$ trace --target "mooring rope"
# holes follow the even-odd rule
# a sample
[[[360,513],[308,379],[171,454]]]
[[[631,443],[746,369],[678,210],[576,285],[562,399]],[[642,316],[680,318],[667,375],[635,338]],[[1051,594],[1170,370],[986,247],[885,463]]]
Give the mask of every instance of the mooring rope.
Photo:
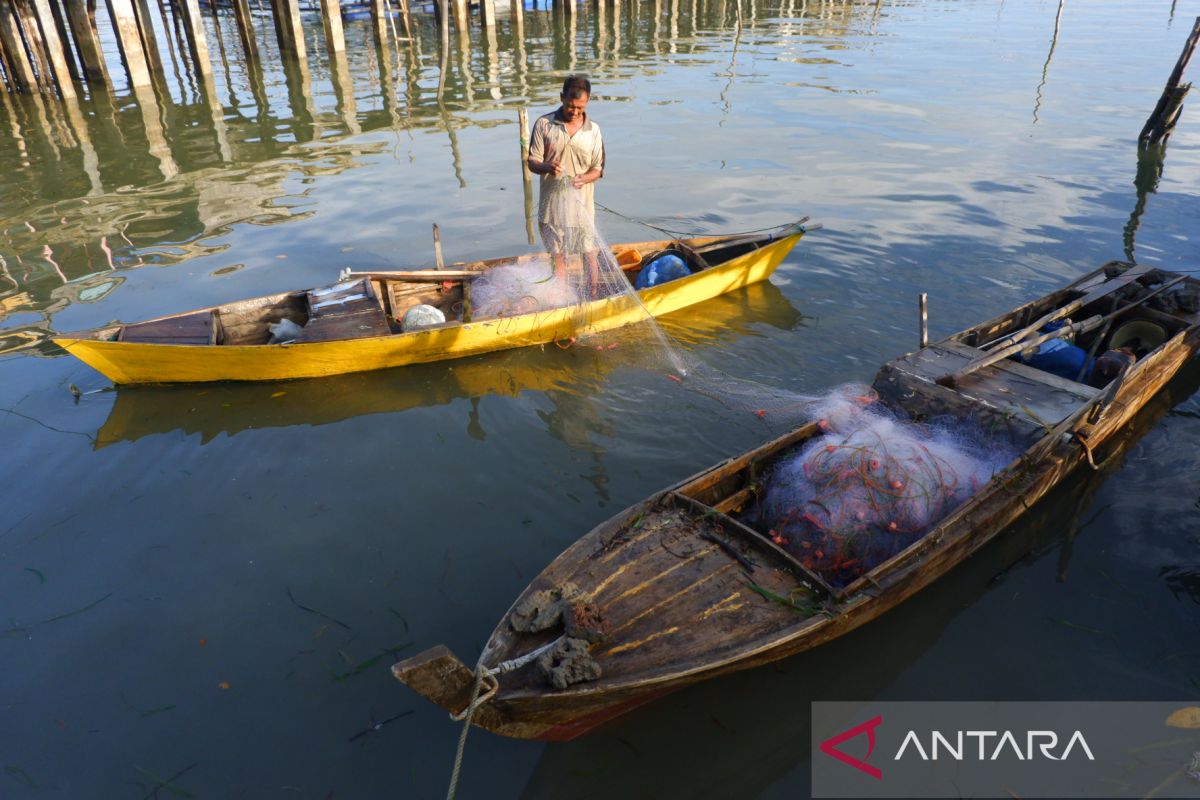
[[[565,638],[565,634],[519,657],[502,662],[492,669],[483,666],[482,661],[476,665],[475,673],[476,677],[469,703],[462,711],[450,714],[451,720],[464,722],[458,743],[446,800],[454,800],[461,771],[466,742],[475,710],[487,702],[498,692],[499,686],[496,676],[505,674],[520,668],[530,663],[552,648]]]

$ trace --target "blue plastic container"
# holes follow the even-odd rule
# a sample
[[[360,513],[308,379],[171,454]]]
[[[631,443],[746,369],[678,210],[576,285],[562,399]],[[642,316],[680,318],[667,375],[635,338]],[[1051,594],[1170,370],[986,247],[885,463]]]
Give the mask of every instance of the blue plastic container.
[[[655,286],[690,275],[691,271],[681,258],[672,254],[665,254],[655,259],[640,271],[635,282],[635,288],[639,290]]]

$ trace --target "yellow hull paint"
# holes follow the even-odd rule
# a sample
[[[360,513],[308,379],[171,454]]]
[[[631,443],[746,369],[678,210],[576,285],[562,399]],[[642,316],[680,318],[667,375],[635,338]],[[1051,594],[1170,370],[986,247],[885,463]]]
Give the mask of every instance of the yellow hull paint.
[[[367,338],[294,344],[258,345],[185,345],[103,341],[88,339],[55,339],[56,343],[118,384],[275,380],[318,377],[464,357],[499,350],[542,344],[614,329],[644,320],[647,311],[652,316],[667,314],[768,278],[804,234],[797,233],[707,270],[639,292],[645,311],[627,295],[580,305],[435,329]]]

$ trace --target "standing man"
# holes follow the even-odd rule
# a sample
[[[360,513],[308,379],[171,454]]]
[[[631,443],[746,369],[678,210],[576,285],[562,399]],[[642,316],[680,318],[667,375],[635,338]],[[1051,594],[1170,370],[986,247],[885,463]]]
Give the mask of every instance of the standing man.
[[[541,175],[539,198],[539,224],[544,244],[552,257],[556,279],[565,282],[567,275],[567,255],[581,255],[587,268],[587,286],[590,295],[595,293],[600,279],[595,230],[594,182],[603,176],[605,153],[599,126],[588,118],[586,110],[591,94],[591,84],[586,76],[573,75],[566,78],[560,97],[561,106],[553,112],[537,119],[532,130],[527,163],[531,171]]]

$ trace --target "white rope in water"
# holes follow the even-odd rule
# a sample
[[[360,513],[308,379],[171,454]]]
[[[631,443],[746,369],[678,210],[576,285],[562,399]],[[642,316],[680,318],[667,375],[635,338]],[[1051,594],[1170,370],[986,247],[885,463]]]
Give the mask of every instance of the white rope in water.
[[[460,736],[447,794],[447,800],[454,800],[461,771],[466,742],[475,710],[487,702],[497,693],[499,686],[496,676],[506,674],[527,665],[552,648],[565,638],[565,634],[526,654],[503,662],[492,668],[484,667],[482,663],[477,664],[475,672],[476,678],[467,707],[460,712],[449,714],[452,720],[463,721],[464,725]],[[488,689],[481,694],[481,690],[489,683]]]

